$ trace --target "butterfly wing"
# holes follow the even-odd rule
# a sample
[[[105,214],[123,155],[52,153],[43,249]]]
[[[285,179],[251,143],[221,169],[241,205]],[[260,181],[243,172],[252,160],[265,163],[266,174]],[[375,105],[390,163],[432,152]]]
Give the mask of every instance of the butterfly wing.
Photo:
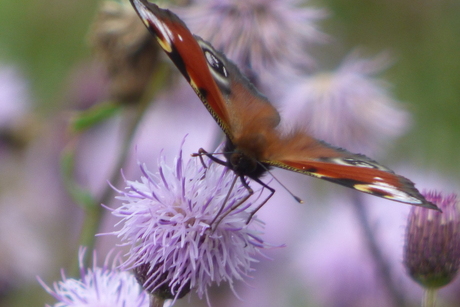
[[[408,204],[439,210],[437,206],[427,201],[419,192],[411,181],[406,178],[396,174],[391,170],[379,164],[366,156],[352,153],[317,140],[301,131],[298,131],[282,138],[267,151],[267,159],[260,161],[269,165],[279,167],[325,180],[376,196]]]
[[[155,37],[161,47],[171,59],[202,101],[208,110],[226,134],[229,135],[230,131],[229,124],[229,115],[225,106],[224,99],[211,74],[207,68],[207,63],[202,50],[196,39],[190,32],[184,23],[174,14],[168,10],[161,9],[156,5],[145,0],[130,0],[133,6],[148,29]],[[182,56],[187,53],[187,57]]]
[[[269,130],[279,124],[279,115],[277,111],[255,88],[240,72],[234,64],[227,60],[225,56],[216,50],[209,44],[198,37],[193,35],[183,22],[173,13],[145,0],[130,0],[132,4],[148,29],[156,38],[162,48],[171,59],[189,83],[221,128],[231,141],[238,139],[241,134],[256,130]],[[242,120],[245,114],[253,114],[252,120]]]

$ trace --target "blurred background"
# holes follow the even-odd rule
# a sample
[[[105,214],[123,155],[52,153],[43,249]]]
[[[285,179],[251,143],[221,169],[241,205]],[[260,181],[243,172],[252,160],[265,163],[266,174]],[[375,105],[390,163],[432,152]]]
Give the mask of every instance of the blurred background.
[[[67,192],[60,161],[64,150],[74,146],[76,180],[96,195],[106,188],[125,128],[123,117],[116,115],[97,124],[75,137],[69,124],[75,113],[111,99],[109,86],[99,60],[95,59],[89,43],[91,27],[101,3],[97,1],[3,0],[0,7],[0,306],[42,306],[54,303],[53,299],[36,281],[38,275],[49,285],[59,280],[61,267],[67,272],[76,258],[84,213]],[[328,42],[312,47],[309,52],[323,70],[335,70],[345,57],[357,48],[370,57],[386,52],[391,62],[377,77],[385,81],[392,96],[412,117],[407,131],[388,145],[383,153],[374,153],[375,158],[416,182],[419,189],[437,189],[446,193],[460,192],[460,1],[456,0],[332,0],[312,1],[300,4],[326,10],[327,16],[317,22],[317,27],[329,37]],[[212,290],[211,302],[217,306],[393,306],[383,300],[381,305],[368,304],[382,295],[381,290],[363,288],[379,284],[352,210],[336,203],[345,192],[341,188],[306,179],[311,194],[301,195],[307,203],[299,206],[283,192],[262,210],[259,217],[267,222],[267,241],[288,246],[267,252],[272,260],[262,259],[249,282],[252,288],[238,284],[237,291],[244,302],[235,299],[225,285]],[[219,130],[193,93],[176,74],[170,83],[182,90],[167,94],[172,85],[165,85],[165,91],[158,96],[157,101],[176,100],[176,104],[154,103],[139,126],[124,169],[135,180],[137,159],[155,168],[157,155],[163,147],[171,155],[177,153],[184,134],[189,133],[185,152],[192,153],[200,147],[212,148],[219,138]],[[367,197],[370,220],[394,269],[404,275],[401,257],[408,206]],[[441,304],[457,307],[460,303],[460,286],[458,282],[449,286],[441,294]],[[279,172],[281,180],[294,191],[302,191],[303,176]],[[407,287],[407,306],[417,306],[422,292],[415,285]],[[95,243],[102,256],[116,243],[116,238],[100,237]],[[206,306],[206,301],[199,301],[192,294],[191,303],[185,298],[178,306]],[[109,233],[114,222],[106,216],[100,231]],[[399,277],[398,286],[412,283],[406,277]],[[341,304],[327,296],[342,297]],[[187,108],[197,112],[190,118]]]

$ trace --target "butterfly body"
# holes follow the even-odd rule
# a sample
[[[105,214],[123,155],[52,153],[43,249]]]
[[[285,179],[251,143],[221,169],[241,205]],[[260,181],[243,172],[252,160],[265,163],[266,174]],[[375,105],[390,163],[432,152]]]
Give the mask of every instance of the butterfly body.
[[[171,59],[188,82],[226,135],[227,139],[224,151],[226,162],[222,162],[244,181],[244,177],[248,177],[275,191],[258,179],[271,167],[277,167],[308,175],[349,187],[362,192],[400,202],[439,210],[435,205],[427,201],[418,191],[410,180],[396,174],[391,170],[364,156],[334,147],[314,138],[300,128],[287,132],[281,131],[279,126],[281,119],[277,110],[248,80],[232,62],[206,42],[191,33],[183,22],[173,13],[145,0],[130,0],[146,26],[156,38],[162,48]]]
[[[254,156],[254,151],[249,150],[245,152],[240,149],[233,144],[233,142],[228,139],[227,140],[224,147],[224,156],[227,162],[226,166],[234,171],[236,175],[241,176],[247,176],[253,179],[259,178],[271,167],[267,164],[261,163],[257,155],[257,151]],[[254,144],[258,143],[257,139]],[[254,146],[250,146],[250,148]]]

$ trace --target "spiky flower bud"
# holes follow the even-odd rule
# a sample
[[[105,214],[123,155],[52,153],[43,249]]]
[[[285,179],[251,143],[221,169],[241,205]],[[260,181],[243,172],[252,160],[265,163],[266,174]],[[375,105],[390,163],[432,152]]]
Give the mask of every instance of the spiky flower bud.
[[[460,264],[460,212],[455,193],[444,197],[440,193],[434,192],[423,193],[427,200],[437,205],[444,212],[440,212],[419,207],[412,207],[408,220],[406,232],[406,240],[404,252],[404,263],[410,276],[417,282],[426,288],[437,288],[445,286],[453,280],[457,274]]]

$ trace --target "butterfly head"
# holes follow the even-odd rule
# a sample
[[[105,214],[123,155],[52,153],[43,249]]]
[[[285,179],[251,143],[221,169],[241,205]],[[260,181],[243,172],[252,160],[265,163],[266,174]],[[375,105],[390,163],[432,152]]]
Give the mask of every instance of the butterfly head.
[[[256,179],[260,178],[267,170],[269,166],[259,161],[259,159],[250,152],[252,151],[245,151],[244,149],[238,148],[228,139],[227,139],[224,150],[224,155],[227,161],[227,166],[234,171],[237,175],[242,176],[247,176],[251,178]]]

